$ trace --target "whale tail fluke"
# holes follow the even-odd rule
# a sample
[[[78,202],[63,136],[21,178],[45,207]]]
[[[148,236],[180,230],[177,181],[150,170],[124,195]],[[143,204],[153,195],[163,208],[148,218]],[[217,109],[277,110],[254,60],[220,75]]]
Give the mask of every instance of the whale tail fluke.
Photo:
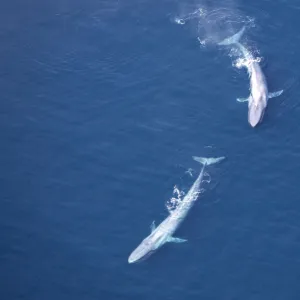
[[[217,163],[226,158],[224,157],[213,158],[209,158],[193,156],[193,159],[198,162],[204,165],[209,165]]]
[[[243,26],[243,28],[238,32],[232,36],[227,38],[222,41],[217,44],[219,45],[228,45],[235,44],[239,43],[239,41],[241,38],[245,30],[245,26]]]

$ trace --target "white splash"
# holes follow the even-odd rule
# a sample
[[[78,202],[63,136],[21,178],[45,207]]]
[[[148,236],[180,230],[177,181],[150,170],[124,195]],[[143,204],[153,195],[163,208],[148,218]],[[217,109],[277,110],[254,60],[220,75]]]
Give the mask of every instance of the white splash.
[[[185,23],[184,19],[176,18],[175,17],[174,22],[180,25],[184,25]]]
[[[246,58],[238,58],[237,60],[233,62],[233,66],[239,69],[244,67],[248,68],[251,63],[255,62],[260,63],[262,59],[261,57],[258,57],[254,58],[250,58],[252,59]]]
[[[177,186],[175,184],[173,191],[173,197],[166,202],[166,207],[170,213],[175,210],[180,203],[181,203],[182,199],[183,198],[185,194],[184,192],[179,190]]]
[[[190,168],[186,171],[184,172],[188,174],[192,177],[193,177],[193,170],[194,169]]]
[[[174,22],[180,25],[184,25],[186,22],[187,21],[196,18],[202,17],[206,15],[206,11],[202,8],[198,8],[193,12],[183,16],[184,17],[180,17],[182,18],[176,17],[174,18]]]
[[[201,40],[199,37],[197,38],[199,42],[202,46],[205,46],[207,42],[205,39]]]

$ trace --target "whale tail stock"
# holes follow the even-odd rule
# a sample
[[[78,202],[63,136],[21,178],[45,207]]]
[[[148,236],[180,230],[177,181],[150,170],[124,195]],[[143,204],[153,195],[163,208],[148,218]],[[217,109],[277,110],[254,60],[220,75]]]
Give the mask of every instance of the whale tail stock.
[[[202,164],[203,165],[209,165],[217,163],[224,159],[225,159],[225,157],[209,158],[193,156],[193,159],[198,162]]]
[[[245,30],[245,26],[243,26],[241,30],[235,34],[230,37],[229,37],[218,43],[218,45],[225,45],[238,44]]]

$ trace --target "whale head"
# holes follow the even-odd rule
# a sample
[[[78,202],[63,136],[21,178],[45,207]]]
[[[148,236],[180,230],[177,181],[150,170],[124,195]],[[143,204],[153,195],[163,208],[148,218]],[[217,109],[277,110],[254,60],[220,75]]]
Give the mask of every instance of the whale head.
[[[262,95],[258,98],[260,99],[255,99],[255,101],[249,101],[248,112],[248,121],[251,126],[254,127],[256,126],[262,121],[267,104],[266,97],[263,95]]]
[[[146,237],[141,243],[130,255],[128,259],[128,263],[133,263],[144,260],[145,259],[149,257],[154,251],[154,246],[153,242],[150,237]]]

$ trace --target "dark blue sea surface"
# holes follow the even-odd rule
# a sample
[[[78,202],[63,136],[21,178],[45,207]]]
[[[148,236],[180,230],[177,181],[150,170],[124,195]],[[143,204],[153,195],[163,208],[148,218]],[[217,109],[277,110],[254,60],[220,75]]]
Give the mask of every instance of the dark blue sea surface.
[[[0,3],[0,87],[1,93],[0,124],[1,128],[0,285],[0,300],[102,299],[177,300],[187,299],[300,300],[300,93],[299,89],[300,65],[300,5],[298,0],[262,1],[221,1],[80,0],[25,1],[13,0]],[[154,219],[158,225],[168,214],[165,203],[173,196],[174,185],[186,193],[202,167],[191,158],[195,156],[226,156],[226,161],[206,168],[212,179],[175,235],[187,239],[187,243],[165,245],[147,260],[137,264],[128,264],[128,256],[150,232],[150,224]],[[262,125],[252,129],[247,122],[247,103],[237,103],[236,98],[249,96],[249,80],[245,68],[236,68],[236,59],[229,48],[219,47],[209,41],[230,35],[243,26],[247,27],[243,40],[262,59],[261,64],[266,75],[270,91],[284,89],[282,96],[270,100]],[[200,8],[210,12],[210,21],[205,24],[190,14]],[[192,17],[181,25],[175,21],[188,16]],[[186,171],[192,168],[193,178]]]

